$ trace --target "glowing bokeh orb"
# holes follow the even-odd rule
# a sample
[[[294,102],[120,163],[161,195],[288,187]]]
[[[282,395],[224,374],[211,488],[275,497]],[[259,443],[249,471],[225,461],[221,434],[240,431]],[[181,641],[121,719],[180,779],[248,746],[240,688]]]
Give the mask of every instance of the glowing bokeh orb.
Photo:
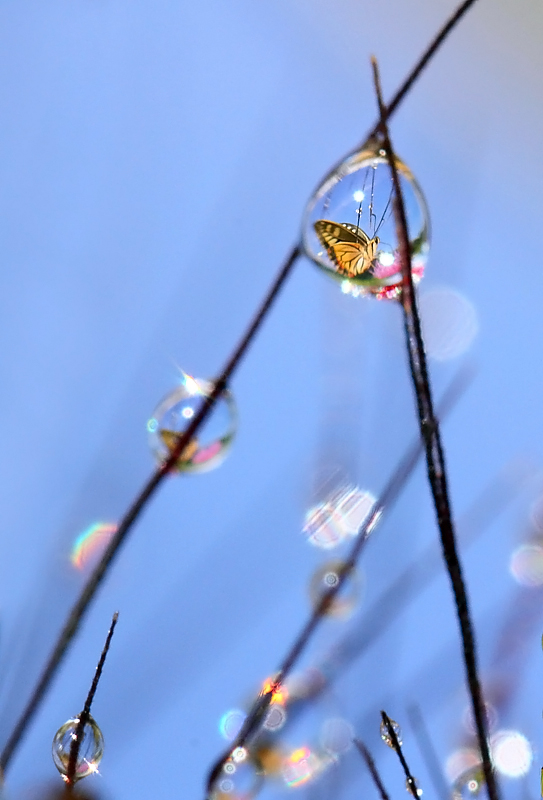
[[[492,736],[490,742],[492,759],[496,769],[503,775],[514,778],[518,778],[527,774],[531,766],[533,759],[533,752],[530,743],[524,735],[517,731],[513,730],[502,730]]]
[[[318,775],[321,769],[321,765],[319,757],[305,746],[295,750],[283,761],[282,772],[284,780],[287,786],[294,788],[304,785]]]
[[[77,757],[74,779],[76,781],[98,771],[98,766],[102,758],[104,749],[104,740],[100,729],[92,717],[89,718],[84,728]],[[79,718],[72,718],[59,728],[54,737],[52,745],[52,754],[55,765],[63,777],[67,778],[70,759],[70,753],[76,734]]]
[[[510,572],[518,583],[525,586],[535,588],[543,585],[543,546],[536,543],[522,544],[514,550],[511,556],[509,566]]]
[[[401,292],[401,268],[392,199],[393,190],[390,169],[382,146],[372,139],[331,172],[310,199],[305,212],[302,228],[302,240],[306,255],[326,273],[341,283],[342,292],[355,295],[370,294],[380,299],[398,298]],[[418,282],[423,275],[429,246],[429,222],[426,204],[420,188],[411,172],[401,160],[396,158],[406,212],[412,255],[412,272],[414,281]]]
[[[339,489],[330,494],[327,499],[309,510],[306,515],[303,531],[309,543],[322,549],[333,549],[350,537],[356,535],[370,512],[375,502],[374,496],[353,486],[347,486]]]
[[[209,397],[213,389],[213,383],[202,379],[196,379],[184,373],[181,384],[166,396],[157,407],[147,423],[150,447],[158,462],[163,463],[173,452],[177,446],[180,434],[184,432],[194,416],[198,413],[206,397]],[[195,473],[208,471],[221,464],[230,449],[237,427],[237,413],[235,403],[229,391],[225,390],[218,400],[213,410],[178,459],[175,467],[178,471]]]
[[[459,292],[446,288],[432,289],[420,296],[420,310],[426,351],[428,355],[438,361],[445,361],[458,357],[467,351],[473,342],[479,330],[477,314],[474,305]]]
[[[355,733],[353,726],[347,720],[340,717],[326,719],[321,728],[320,735],[320,742],[323,749],[331,755],[338,756],[348,751],[352,746]]]
[[[221,718],[219,722],[219,731],[222,737],[228,741],[233,741],[241,729],[246,717],[246,713],[237,709],[233,709],[226,712]]]

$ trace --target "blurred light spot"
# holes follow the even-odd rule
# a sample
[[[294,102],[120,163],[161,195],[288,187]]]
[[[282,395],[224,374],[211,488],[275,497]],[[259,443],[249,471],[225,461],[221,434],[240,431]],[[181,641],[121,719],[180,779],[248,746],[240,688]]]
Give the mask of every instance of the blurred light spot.
[[[426,292],[420,299],[420,307],[426,348],[428,355],[439,361],[444,361],[460,356],[469,348],[478,332],[479,327],[476,312],[472,303],[459,293],[451,289],[436,289]]]
[[[277,731],[283,727],[287,718],[287,714],[283,706],[279,703],[273,701],[267,712],[263,725],[266,730]]]
[[[412,776],[412,779],[406,778],[406,789],[408,793],[413,797],[415,793],[419,797],[423,795],[423,790],[419,787],[417,779]],[[415,790],[413,793],[413,789]]]
[[[224,739],[231,741],[235,739],[241,728],[246,717],[246,715],[242,710],[233,709],[225,713],[221,718],[219,722],[219,732]]]
[[[317,756],[310,751],[308,747],[303,747],[294,751],[285,760],[282,768],[284,780],[289,787],[298,787],[310,781],[319,771],[319,760]]]
[[[194,409],[190,407],[185,407],[182,411],[182,415],[184,418],[189,419],[193,417],[194,415]]]
[[[518,583],[530,587],[537,587],[543,585],[543,547],[537,544],[523,544],[516,549],[511,556],[509,568],[512,575]]]
[[[148,432],[153,433],[157,431],[158,427],[158,422],[153,416],[152,418],[148,420],[147,427]]]
[[[334,509],[332,505],[328,503],[323,503],[318,506],[314,507],[307,512],[303,532],[311,544],[322,549],[333,549],[343,541],[346,536],[346,532],[341,523],[341,519]]]
[[[331,616],[345,619],[350,616],[356,607],[360,596],[360,579],[355,569],[351,568],[340,589],[335,595],[324,607],[321,612],[324,616]],[[346,567],[345,561],[329,561],[316,571],[311,579],[309,587],[310,598],[314,608],[318,607],[327,593],[338,585]]]
[[[71,561],[76,568],[81,570],[95,557],[102,554],[117,529],[117,525],[113,523],[97,522],[91,525],[77,537],[72,548]]]
[[[356,190],[353,194],[353,198],[357,203],[361,203],[364,199],[365,196],[363,191],[359,190]]]
[[[284,685],[278,684],[275,676],[266,679],[262,685],[261,694],[264,695],[272,692],[271,703],[285,704],[288,699],[288,692]]]
[[[378,259],[381,265],[386,267],[393,266],[395,258],[392,252],[381,251],[379,255]]]
[[[374,496],[353,486],[343,486],[328,496],[325,501],[310,509],[306,515],[303,532],[311,544],[322,549],[333,549],[344,541],[347,537],[356,535],[370,512],[375,502]]]
[[[339,755],[348,751],[353,744],[354,730],[353,726],[346,720],[342,718],[330,718],[324,722],[321,729],[320,740],[322,746],[326,751],[332,755]]]
[[[461,776],[468,771],[480,765],[480,755],[474,749],[468,748],[461,748],[453,753],[446,761],[445,770],[448,777],[451,782],[455,782]]]
[[[247,750],[243,747],[237,747],[232,751],[231,756],[232,760],[236,763],[239,763],[243,761],[247,758]]]
[[[497,770],[504,775],[509,777],[516,778],[526,775],[531,766],[533,758],[533,754],[531,746],[528,740],[520,732],[511,730],[504,730],[497,733],[492,737],[490,742],[492,759]]]
[[[322,671],[315,667],[309,667],[302,672],[296,673],[287,679],[287,685],[289,696],[295,699],[304,699],[313,697],[321,692],[327,686],[327,680]]]
[[[495,729],[498,722],[498,715],[496,710],[490,703],[486,702],[484,704],[488,729],[491,733]],[[476,727],[473,715],[472,707],[467,707],[464,712],[463,717],[463,722],[466,729],[469,733],[476,735]]]

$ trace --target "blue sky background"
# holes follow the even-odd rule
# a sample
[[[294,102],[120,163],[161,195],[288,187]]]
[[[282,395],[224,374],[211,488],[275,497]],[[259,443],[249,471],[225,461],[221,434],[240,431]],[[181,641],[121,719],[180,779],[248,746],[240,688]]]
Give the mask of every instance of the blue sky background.
[[[0,313],[3,443],[0,453],[0,739],[5,740],[83,580],[68,563],[72,542],[92,521],[118,519],[153,468],[144,425],[157,402],[178,382],[178,366],[199,377],[218,373],[298,233],[305,202],[330,165],[358,142],[376,117],[368,56],[379,57],[386,96],[390,96],[453,6],[444,0],[299,0],[274,3],[86,0],[0,2]],[[241,427],[231,455],[216,473],[171,479],[142,519],[108,579],[8,775],[8,797],[29,797],[44,781],[56,779],[49,746],[56,729],[82,706],[113,611],[121,618],[93,711],[107,741],[97,785],[105,798],[202,797],[205,772],[223,747],[217,722],[226,709],[243,705],[275,668],[308,613],[307,583],[324,556],[306,544],[300,531],[321,468],[334,462],[362,487],[378,493],[416,430],[398,308],[342,296],[323,274],[302,260],[231,386],[238,403]],[[393,141],[426,192],[434,238],[421,293],[444,286],[462,293],[476,308],[480,332],[471,350],[477,378],[444,427],[453,504],[458,517],[506,464],[528,464],[529,479],[507,510],[465,554],[465,571],[477,626],[483,677],[490,683],[494,648],[518,592],[507,568],[511,551],[527,535],[530,506],[541,486],[543,404],[541,225],[543,168],[540,157],[543,8],[532,1],[479,0],[394,118]],[[406,719],[406,705],[419,704],[442,762],[462,742],[462,714],[466,704],[455,616],[447,579],[442,574],[337,683],[334,700],[376,754],[392,794],[405,791],[399,768],[378,737],[379,711],[384,705],[403,725],[406,751],[423,786],[433,793]],[[315,661],[335,641],[363,623],[365,609],[437,536],[423,469],[419,468],[398,505],[377,530],[364,563],[365,593],[358,617],[326,625],[310,650]],[[504,781],[503,796],[537,798],[542,734],[538,612],[526,633],[526,669],[514,668],[515,697],[499,724],[521,730],[534,744],[535,764],[525,781]],[[333,771],[333,791],[350,798],[372,789],[352,752]],[[431,362],[433,384],[439,394],[461,362]],[[300,745],[313,736],[310,720],[299,733]]]

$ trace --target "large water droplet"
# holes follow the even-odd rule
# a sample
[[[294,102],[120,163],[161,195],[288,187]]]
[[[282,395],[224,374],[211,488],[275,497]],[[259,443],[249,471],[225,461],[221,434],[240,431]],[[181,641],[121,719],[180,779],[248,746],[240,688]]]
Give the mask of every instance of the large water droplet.
[[[384,152],[377,141],[372,140],[346,159],[330,173],[311,198],[305,212],[302,229],[302,240],[306,254],[322,269],[341,283],[343,292],[354,294],[372,294],[379,298],[397,299],[401,291],[401,269],[393,208],[393,190],[390,169]],[[406,212],[411,249],[413,279],[417,282],[423,275],[429,244],[429,221],[427,208],[422,192],[410,170],[400,159],[396,159]]]
[[[213,383],[202,379],[195,379],[184,373],[181,384],[164,398],[155,410],[147,424],[150,447],[160,464],[172,453],[178,442],[179,434],[183,433],[199,410],[204,399],[210,395],[213,389]],[[187,445],[176,464],[177,471],[185,472],[203,472],[215,468],[223,461],[232,443],[237,428],[237,415],[235,403],[229,391],[225,390],[217,402],[212,412],[200,428],[196,435]]]
[[[88,720],[84,727],[77,757],[74,779],[76,781],[96,772],[103,755],[104,745],[104,740],[100,729],[93,718],[89,716]],[[60,727],[53,740],[52,747],[53,760],[60,773],[66,778],[68,774],[71,748],[76,739],[79,718],[72,718]]]

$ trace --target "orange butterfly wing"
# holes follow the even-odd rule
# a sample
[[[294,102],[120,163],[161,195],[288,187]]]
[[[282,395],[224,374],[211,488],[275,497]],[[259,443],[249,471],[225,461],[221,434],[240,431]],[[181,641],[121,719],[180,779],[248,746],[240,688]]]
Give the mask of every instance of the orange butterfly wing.
[[[370,239],[362,229],[348,223],[344,224],[338,223],[328,220],[319,220],[313,225],[321,244],[325,247],[330,258],[336,265],[340,273],[350,277],[358,276],[370,269],[375,258],[377,245],[380,240],[376,237]]]

